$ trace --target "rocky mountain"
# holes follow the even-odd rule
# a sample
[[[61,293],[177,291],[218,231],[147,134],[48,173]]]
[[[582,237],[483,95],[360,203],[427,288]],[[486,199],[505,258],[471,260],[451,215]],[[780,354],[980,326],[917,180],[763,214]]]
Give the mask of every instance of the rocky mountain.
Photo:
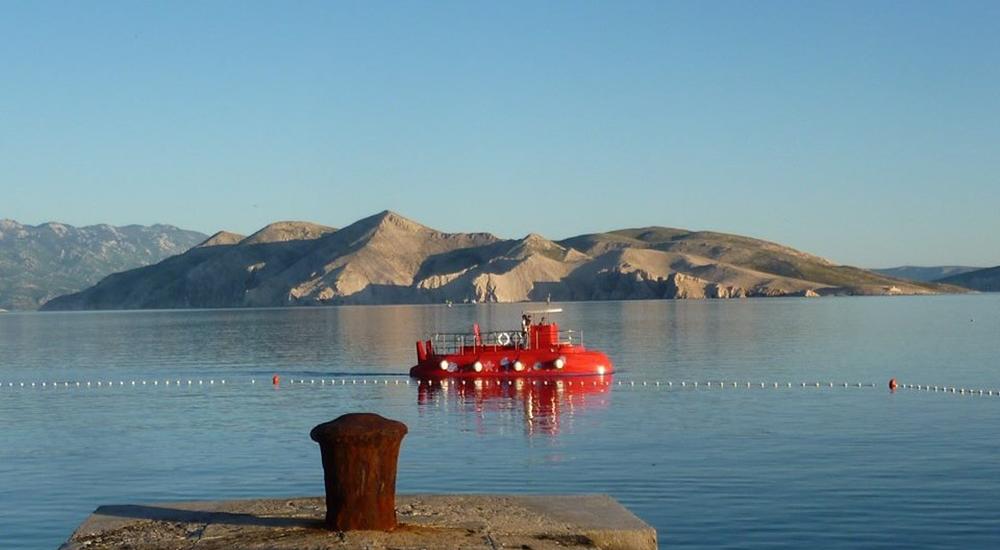
[[[585,235],[555,242],[533,233],[521,239],[502,239],[487,233],[450,234],[437,231],[387,210],[338,230],[304,222],[279,222],[247,237],[220,232],[193,249],[153,265],[111,275],[92,288],[49,301],[43,309],[191,308],[342,304],[439,303],[446,301],[504,302],[534,300],[589,300],[655,298],[725,298],[767,296],[850,294],[926,294],[956,289],[929,283],[912,283],[828,261],[775,243],[734,235],[655,227]]]
[[[1000,266],[996,267],[981,269],[947,277],[940,280],[938,282],[984,292],[1000,292]]]
[[[59,223],[47,223],[35,226],[26,225],[4,218],[0,223],[0,309],[19,310],[35,309],[41,304],[57,296],[89,287],[111,273],[154,263],[183,252],[204,239],[206,235],[166,225],[113,227],[109,225],[77,227]]]
[[[899,267],[872,269],[870,270],[874,272],[891,277],[913,281],[930,282],[980,269],[979,267],[959,266],[899,266]]]

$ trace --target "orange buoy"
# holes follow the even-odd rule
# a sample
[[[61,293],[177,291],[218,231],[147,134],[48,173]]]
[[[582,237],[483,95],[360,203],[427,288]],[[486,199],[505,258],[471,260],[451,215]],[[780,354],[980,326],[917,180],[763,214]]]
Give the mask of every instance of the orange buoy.
[[[280,379],[279,375],[275,374],[272,378],[272,384],[278,386],[276,385],[280,385]]]
[[[891,378],[888,383],[888,386],[891,391],[895,391],[898,387],[897,382],[895,378]]]

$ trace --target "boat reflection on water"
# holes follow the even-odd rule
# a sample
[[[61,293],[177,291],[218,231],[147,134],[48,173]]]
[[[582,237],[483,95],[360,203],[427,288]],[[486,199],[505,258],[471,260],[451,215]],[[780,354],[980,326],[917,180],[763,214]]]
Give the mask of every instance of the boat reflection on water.
[[[485,420],[492,415],[498,418],[522,417],[527,435],[556,435],[568,425],[576,414],[585,409],[603,409],[609,405],[613,375],[543,378],[492,378],[426,379],[420,380],[418,386],[418,404],[422,410],[432,405],[443,407],[449,412],[474,413],[479,429],[486,431]]]

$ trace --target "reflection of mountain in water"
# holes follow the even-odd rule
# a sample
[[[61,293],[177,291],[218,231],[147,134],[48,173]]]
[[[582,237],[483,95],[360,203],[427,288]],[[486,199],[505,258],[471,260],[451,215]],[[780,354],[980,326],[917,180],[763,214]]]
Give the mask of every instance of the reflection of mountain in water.
[[[474,413],[479,422],[488,416],[502,417],[507,413],[520,411],[527,435],[556,435],[572,420],[576,412],[587,408],[602,409],[610,404],[610,387],[613,381],[613,375],[531,379],[503,379],[421,380],[418,386],[418,403],[422,411],[429,405],[443,406],[450,412]]]

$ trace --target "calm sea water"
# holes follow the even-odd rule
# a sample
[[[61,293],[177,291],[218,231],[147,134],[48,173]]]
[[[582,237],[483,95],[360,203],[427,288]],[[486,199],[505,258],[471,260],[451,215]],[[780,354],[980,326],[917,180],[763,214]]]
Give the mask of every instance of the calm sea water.
[[[607,351],[619,369],[610,387],[551,386],[418,388],[402,376],[413,362],[413,342],[430,332],[462,330],[476,320],[484,326],[516,326],[523,305],[17,314],[0,314],[0,549],[56,548],[98,504],[323,494],[319,449],[307,436],[311,426],[350,411],[373,411],[405,422],[410,428],[401,453],[398,487],[401,492],[473,492],[610,493],[657,529],[663,547],[994,547],[1000,539],[1000,397],[911,390],[887,392],[886,381],[1000,391],[1000,295],[908,298],[853,298],[563,303],[562,326],[583,329],[587,344]],[[280,389],[269,384],[274,373],[283,376]]]

